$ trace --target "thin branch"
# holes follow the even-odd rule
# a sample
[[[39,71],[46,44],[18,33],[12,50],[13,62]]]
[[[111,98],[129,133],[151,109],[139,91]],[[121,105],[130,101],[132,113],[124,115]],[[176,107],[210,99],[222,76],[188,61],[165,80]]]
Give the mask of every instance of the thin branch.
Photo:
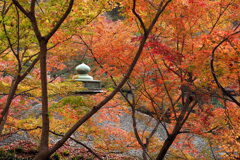
[[[38,1],[38,0],[36,2],[37,5],[40,9],[43,14],[45,14],[43,10]]]
[[[13,45],[8,34],[8,32],[6,28],[5,21],[4,22],[5,15],[3,11],[1,15],[3,20],[2,19],[2,24],[4,32],[6,36],[9,46],[11,49],[11,50],[16,57],[17,54],[14,49],[13,46]],[[3,10],[5,10],[5,7],[4,7],[3,6]],[[5,3],[4,5],[5,6]]]
[[[69,139],[70,139],[77,143],[78,144],[82,145],[84,147],[91,153],[98,158],[98,159],[103,160],[103,159],[100,155],[95,152],[89,147],[83,143],[79,141],[74,138],[70,137]],[[53,131],[49,130],[49,132],[55,135],[59,136],[64,137],[64,135],[57,133]]]
[[[38,39],[39,42],[42,41],[42,36],[37,24],[37,21],[35,15],[35,0],[32,0],[31,3],[31,12],[27,12],[19,3],[17,0],[12,0],[15,5],[22,11],[24,15],[28,17],[30,20],[35,34],[37,39]]]
[[[51,28],[53,29],[45,36],[44,36],[47,41],[52,37],[55,32],[56,32],[63,22],[67,17],[71,11],[71,10],[73,6],[74,0],[70,0],[69,4],[67,9],[63,15],[58,21],[54,27],[55,28]]]
[[[6,15],[10,8],[13,4],[14,3],[10,3],[8,7],[6,7],[5,12],[3,9],[2,11],[4,15]],[[3,2],[6,3],[6,1]]]
[[[147,31],[147,30],[143,21],[139,14],[136,12],[136,0],[133,0],[133,2],[132,13],[136,16],[139,21],[144,32],[145,35]]]
[[[221,84],[218,80],[217,76],[215,72],[214,64],[215,52],[220,45],[226,41],[232,36],[240,33],[240,31],[236,31],[238,32],[235,32],[231,34],[225,38],[220,42],[216,45],[212,51],[211,59],[210,64],[212,75],[215,81],[218,86],[222,91],[225,95],[226,95],[236,104],[240,107],[240,102],[239,102],[232,96],[231,96]]]
[[[147,148],[150,142],[150,140],[156,132],[160,123],[158,121],[154,128],[146,139],[146,146]]]
[[[154,4],[152,1],[153,0],[147,0],[147,1],[156,11],[158,9]]]
[[[214,160],[217,160],[216,156],[213,149],[212,144],[209,138],[208,141],[211,153],[212,153],[212,156]]]
[[[9,49],[9,46],[6,47],[6,48],[1,51],[0,51],[1,58],[2,57],[6,56],[6,53],[7,54],[11,52],[4,53]],[[2,55],[1,54],[2,54],[5,53],[5,55]]]
[[[40,54],[39,53],[41,52],[36,52],[38,53],[34,54],[34,56],[38,55],[37,56],[31,64],[25,71],[21,76],[21,80],[23,80],[28,74],[39,60],[40,58]],[[61,42],[59,42],[48,48],[47,50],[50,50],[54,48],[59,45],[59,44],[72,38],[72,36],[71,36],[65,40]],[[29,58],[28,62],[30,60]]]
[[[17,0],[12,0],[15,5],[22,11],[24,15],[28,17],[30,19],[31,19],[28,11],[23,8]]]
[[[197,102],[196,100],[188,110],[188,112],[184,119],[182,121],[182,125],[185,123],[193,109],[196,105],[197,103]]]
[[[169,99],[171,106],[172,109],[174,113],[174,117],[177,119],[176,111],[175,108],[172,97],[171,96],[169,92],[169,89],[168,89],[166,84],[165,81],[164,77],[160,68],[156,61],[155,57],[154,56],[153,54],[151,57],[152,61],[153,59],[154,64],[158,65],[157,66],[157,69],[160,75],[163,82],[164,88],[167,95]]]
[[[170,65],[169,67],[164,60],[162,60],[164,65],[167,69],[171,71],[179,77],[181,78],[181,74],[178,73],[171,68],[170,69]]]
[[[132,111],[132,121],[133,121],[132,125],[134,132],[136,138],[144,153],[143,154],[143,158],[146,159],[148,159],[145,157],[145,153],[151,160],[151,158],[147,152],[147,149],[145,145],[141,139],[138,132],[136,119],[135,114],[136,109],[135,111],[136,104],[135,101],[135,97],[133,94],[133,102],[131,103],[128,99],[127,97],[126,99],[127,101],[131,107]],[[130,85],[128,84],[131,90],[132,90]]]
[[[20,57],[20,15],[17,7],[15,6],[16,11],[17,15],[17,49],[16,58],[18,62],[18,73],[20,73],[22,69],[22,67]]]
[[[86,42],[82,37],[83,36],[77,35],[81,40],[83,43],[87,48],[90,52],[94,60],[100,67],[101,68],[102,68],[107,75],[109,75],[115,86],[117,86],[117,84],[115,80],[114,79],[114,78],[108,71],[104,70],[104,69],[103,65],[99,62],[94,53],[92,49]]]
[[[222,12],[221,9],[222,8],[220,5],[220,12],[218,17],[216,21],[213,25],[212,29],[210,29],[212,30],[208,33],[211,34],[219,21],[221,17],[225,12],[231,4],[231,1],[224,9]]]
[[[165,6],[161,7],[162,5],[162,3],[160,3],[158,11],[153,20],[148,29],[148,30],[152,30],[154,26],[157,21],[159,16],[161,15],[168,5],[172,0],[168,0],[164,5]]]
[[[20,81],[22,81],[29,73],[33,68],[37,62],[38,62],[40,58],[40,54],[38,54],[38,55],[31,64],[26,70],[20,77]]]
[[[170,134],[167,128],[166,124],[161,121],[160,122],[160,123],[163,127],[168,137]]]
[[[22,95],[26,95],[30,93],[26,93],[28,92],[36,89],[39,87],[33,87],[33,88],[23,91],[15,95],[15,97]]]
[[[98,158],[98,159],[103,160],[100,155],[95,152],[89,147],[83,143],[74,138],[70,137],[69,139],[70,139],[77,143],[78,144],[82,145],[84,147],[91,153]],[[42,127],[40,126],[38,126],[34,128],[27,129],[16,127],[14,128],[17,128],[19,130],[25,131],[27,132],[32,131],[37,129],[41,129]],[[49,132],[57,136],[63,137],[65,135],[63,135],[51,130],[49,130]]]

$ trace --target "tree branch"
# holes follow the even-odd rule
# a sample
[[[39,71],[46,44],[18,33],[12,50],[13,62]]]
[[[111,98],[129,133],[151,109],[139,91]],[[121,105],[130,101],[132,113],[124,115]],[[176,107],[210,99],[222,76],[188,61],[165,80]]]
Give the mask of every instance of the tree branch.
[[[71,10],[73,6],[74,0],[70,0],[68,7],[66,11],[63,15],[59,20],[52,30],[45,36],[44,36],[47,41],[52,37],[55,32],[56,32],[63,22],[67,17],[71,11]]]
[[[79,144],[84,147],[91,153],[98,158],[98,159],[103,160],[103,158],[101,158],[101,156],[95,152],[89,147],[83,143],[74,138],[70,137],[69,139],[70,139],[77,143],[78,144]],[[28,132],[28,131],[32,131],[37,129],[41,129],[42,127],[40,126],[38,126],[34,128],[27,129],[16,127],[17,129]],[[49,130],[49,132],[57,136],[63,137],[65,135],[63,135],[51,130]]]
[[[17,0],[12,0],[15,5],[22,11],[24,15],[28,17],[30,20],[30,17],[29,12],[24,9]]]
[[[240,31],[236,31],[238,32],[235,32],[231,34],[225,38],[220,42],[216,45],[212,51],[211,59],[210,64],[212,75],[215,81],[218,86],[222,91],[225,95],[226,95],[236,104],[240,107],[240,102],[239,102],[232,96],[231,96],[221,84],[218,79],[215,72],[214,64],[215,52],[220,45],[226,41],[232,36],[240,33]]]
[[[31,4],[30,8],[31,14],[35,15],[35,8],[36,0],[31,0]]]
[[[139,21],[144,32],[145,35],[147,31],[144,23],[142,19],[138,13],[136,11],[136,0],[133,0],[133,2],[132,13],[136,16]]]
[[[149,35],[152,30],[153,27],[157,21],[157,20],[162,12],[163,12],[167,5],[172,0],[169,0],[162,9],[158,11],[156,15],[146,33],[142,39],[139,45],[138,49],[132,62],[128,68],[128,70],[125,75],[124,77],[118,85],[112,92],[110,95],[109,95],[101,102],[96,106],[94,106],[92,110],[89,112],[73,125],[73,127],[67,132],[63,138],[59,141],[50,149],[49,154],[51,154],[53,153],[64,144],[71,135],[84,123],[89,119],[99,110],[116,95],[127,81],[131,74],[135,66],[138,61],[143,50],[145,44]]]

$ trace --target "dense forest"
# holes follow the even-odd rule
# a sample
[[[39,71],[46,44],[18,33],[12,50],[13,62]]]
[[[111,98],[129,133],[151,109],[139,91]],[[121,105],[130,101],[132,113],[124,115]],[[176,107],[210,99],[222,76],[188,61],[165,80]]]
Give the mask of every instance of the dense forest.
[[[210,159],[240,159],[240,11],[240,0],[235,0],[0,0],[0,129],[0,160],[25,160],[29,159],[40,160],[89,160],[93,159],[108,160],[134,160],[141,159],[145,160]]]

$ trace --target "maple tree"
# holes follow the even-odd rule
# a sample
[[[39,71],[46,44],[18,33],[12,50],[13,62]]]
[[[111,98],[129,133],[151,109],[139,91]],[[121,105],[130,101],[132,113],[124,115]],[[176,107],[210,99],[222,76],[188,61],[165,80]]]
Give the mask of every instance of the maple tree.
[[[196,1],[188,0],[162,1],[134,0],[130,3],[126,1],[80,1],[73,5],[73,0],[65,3],[55,2],[43,2],[37,3],[33,0],[29,3],[24,1],[20,2],[14,0],[13,4],[3,3],[2,19],[11,12],[19,14],[12,23],[16,26],[20,26],[19,18],[27,22],[27,27],[31,27],[31,38],[35,33],[36,39],[27,41],[25,50],[20,50],[23,43],[18,35],[17,41],[22,43],[13,43],[8,39],[13,39],[15,32],[11,32],[9,20],[3,21],[3,33],[6,37],[5,41],[1,42],[7,49],[3,48],[3,54],[11,51],[13,55],[7,54],[7,59],[2,59],[5,73],[14,75],[16,79],[2,76],[3,82],[1,86],[4,91],[10,86],[5,84],[12,81],[12,90],[0,99],[4,102],[9,97],[2,113],[1,122],[6,118],[11,102],[13,108],[19,108],[20,104],[29,103],[22,93],[26,93],[35,97],[36,102],[40,96],[43,104],[42,118],[30,118],[13,123],[16,119],[8,118],[14,126],[27,128],[32,135],[43,135],[34,137],[41,140],[39,151],[35,159],[46,159],[63,145],[75,131],[95,137],[94,141],[95,149],[100,152],[109,152],[113,150],[142,149],[142,159],[163,159],[166,155],[170,158],[184,157],[191,158],[203,158],[194,145],[194,141],[189,138],[193,134],[207,139],[211,147],[217,147],[219,139],[222,143],[220,153],[225,153],[222,157],[238,158],[239,138],[239,126],[238,119],[239,115],[238,100],[228,93],[224,87],[239,89],[239,41],[238,4],[236,0],[218,1]],[[102,95],[96,95],[94,100],[91,96],[86,98],[67,97],[57,103],[49,96],[53,95],[66,96],[74,86],[71,82],[63,82],[62,78],[57,76],[58,72],[68,67],[68,63],[76,65],[73,61],[80,58],[99,65],[93,69],[105,83],[110,92]],[[98,125],[102,121],[110,121],[117,118],[116,113],[120,114],[125,113],[131,114],[133,132],[129,133],[115,126],[102,127]],[[120,7],[123,19],[114,22],[103,16],[96,18],[102,11],[116,7]],[[145,123],[149,130],[145,131],[138,128],[137,119],[146,119],[138,113],[145,114],[156,122],[155,124]],[[58,142],[49,147],[49,132],[62,137]],[[160,125],[165,132],[167,137],[162,141],[155,135]],[[57,46],[59,43],[63,44],[49,51],[47,59],[47,45]],[[90,118],[97,113],[101,114],[98,122]],[[129,90],[133,97],[129,100],[123,90]],[[54,14],[60,6],[68,10],[60,10],[62,14]],[[88,150],[101,160],[101,157],[85,145]],[[21,61],[21,57],[26,51],[28,58]],[[55,118],[54,114],[64,117],[62,121]],[[40,70],[35,66],[40,58]],[[132,143],[130,147],[125,145],[128,141]],[[213,97],[218,98],[214,104]],[[67,23],[61,24],[65,18]],[[122,107],[128,105],[130,109]],[[48,74],[54,77],[47,78]],[[73,10],[71,15],[65,17]],[[27,65],[28,60],[32,65]],[[214,150],[211,156],[215,156]],[[31,78],[25,77],[29,74]],[[14,48],[18,48],[16,53]],[[17,93],[17,98],[13,99]],[[26,64],[27,68],[22,67]],[[36,80],[33,84],[32,79]],[[26,71],[21,75],[22,71]]]
[[[1,15],[2,23],[3,39],[2,43],[6,45],[3,46],[8,46],[7,48],[3,50],[2,54],[6,59],[3,58],[2,61],[6,60],[7,59],[6,65],[11,65],[14,67],[10,69],[9,67],[4,66],[2,67],[2,71],[6,74],[13,75],[13,77],[5,77],[6,81],[3,78],[3,82],[7,82],[12,80],[6,104],[2,113],[1,120],[1,124],[0,131],[2,132],[4,121],[6,121],[7,116],[9,107],[16,91],[17,89],[18,84],[22,81],[27,74],[33,67],[37,60],[32,63],[28,64],[28,66],[25,65],[30,62],[31,58],[31,55],[29,55],[27,47],[21,54],[20,47],[20,31],[21,27],[19,26],[20,16],[18,10],[17,11],[14,7],[14,10],[16,10],[16,15],[12,16],[12,17],[7,14],[10,12],[14,12],[11,7],[11,5],[4,1],[1,5],[2,9]],[[14,27],[18,26],[15,33],[10,31],[11,25]],[[16,23],[16,25],[9,20],[9,19],[13,18]],[[10,48],[13,54],[14,55],[9,55],[9,50]],[[25,56],[29,56],[29,58],[27,58],[23,59],[23,57],[26,52]],[[12,39],[15,35],[17,38],[13,40]],[[2,87],[4,87],[4,84],[2,84]],[[7,87],[3,88],[5,90],[6,88]],[[15,51],[15,47],[17,48]]]
[[[44,14],[48,14],[40,8],[35,11],[36,0],[31,2],[31,11],[25,10],[19,2],[15,1],[11,3],[7,1],[2,2],[2,16],[4,32],[7,40],[12,52],[16,59],[18,66],[17,73],[13,73],[14,77],[12,81],[12,86],[10,86],[10,90],[8,96],[7,101],[3,109],[1,119],[1,132],[4,125],[9,112],[10,105],[13,100],[15,96],[16,91],[19,87],[20,82],[25,79],[28,74],[32,69],[40,58],[40,64],[42,70],[41,75],[42,88],[43,113],[44,116],[43,121],[47,125],[43,125],[43,130],[42,134],[41,143],[42,151],[44,151],[44,147],[48,146],[48,123],[47,106],[48,102],[47,93],[47,80],[46,63],[47,43],[48,41],[60,26],[64,20],[70,12],[73,4],[73,1],[70,2],[68,8],[61,18],[58,20],[56,25],[52,27],[51,26],[50,23],[40,23],[41,25],[38,26],[35,15],[35,12],[45,12]],[[21,40],[20,33],[23,31],[19,29],[23,26],[26,27],[33,27],[33,30],[36,36],[35,42],[33,44],[38,40],[40,48],[40,52],[34,54],[32,53],[34,46],[32,45],[30,49],[31,51],[29,55],[28,51],[29,47],[25,46],[26,50],[25,48],[23,52],[20,51],[20,47],[24,46]],[[9,36],[9,31],[8,31],[5,23],[5,19],[10,18],[8,19],[12,18],[6,14],[11,11],[12,8],[16,10],[17,18],[13,16],[16,20],[17,32],[16,30],[17,36],[17,51],[15,51],[15,46],[16,42],[12,43],[12,37]],[[45,34],[46,31],[41,28],[43,28],[42,24],[46,25],[50,25],[51,29],[46,35],[47,36],[42,37],[41,34]],[[31,23],[26,26],[25,21],[20,25],[20,15],[25,19],[29,18]],[[3,51],[9,58],[9,54],[4,52],[6,52],[8,48]],[[42,21],[42,17],[38,17],[38,21]],[[23,5],[29,5],[27,2]],[[26,17],[22,16],[24,13]],[[23,84],[27,82],[26,79]],[[28,91],[33,90],[30,88]],[[44,6],[47,3],[43,3]],[[29,64],[32,60],[32,64]],[[37,48],[38,45],[34,47]],[[14,2],[15,8],[13,5]],[[21,11],[23,14],[20,14]],[[14,21],[10,23],[14,23]],[[33,35],[28,36],[34,36]],[[27,66],[27,68],[24,67]],[[52,10],[47,10],[48,11]]]
[[[95,113],[118,92],[119,89],[121,88],[128,78],[128,76],[125,77],[117,88],[112,93],[111,95],[104,100],[98,106],[94,108],[87,114],[86,114],[85,118],[80,119],[78,123],[64,136],[62,140],[57,143],[51,150],[48,150],[49,128],[48,107],[47,74],[46,65],[47,45],[49,40],[52,36],[58,29],[67,16],[70,12],[73,5],[73,1],[70,1],[66,11],[65,12],[62,17],[58,20],[56,24],[50,31],[46,33],[46,36],[42,36],[43,33],[39,27],[42,27],[37,23],[36,14],[35,16],[36,11],[35,9],[36,1],[32,0],[30,4],[26,3],[30,7],[30,11],[23,8],[22,4],[17,1],[13,1],[14,5],[30,20],[34,32],[39,44],[40,50],[39,56],[40,62],[40,74],[41,82],[42,114],[42,130],[39,153],[37,154],[36,159],[44,159],[48,157],[60,147],[80,125],[88,119]],[[145,34],[145,38],[138,51],[136,57],[131,66],[127,74],[130,75],[133,68],[136,63],[139,56],[142,51],[144,44],[157,19],[162,12],[170,1],[163,6],[163,8],[160,8],[147,31],[144,26]],[[134,0],[133,8],[136,5]],[[8,112],[3,112],[4,116]],[[138,14],[135,12],[136,16]]]
[[[212,96],[225,99],[216,87],[211,76],[213,72],[210,69],[210,57],[212,52],[214,52],[219,45],[228,39],[228,36],[232,38],[230,44],[224,46],[222,50],[224,55],[224,50],[229,52],[227,55],[220,59],[218,73],[226,73],[221,75],[222,80],[225,86],[230,86],[235,89],[239,88],[239,66],[237,61],[238,53],[238,37],[233,35],[239,34],[238,30],[239,24],[234,26],[236,11],[238,7],[235,1],[222,2],[209,2],[179,1],[173,5],[170,5],[172,17],[170,13],[164,14],[162,18],[166,18],[166,21],[162,20],[163,25],[155,26],[161,28],[155,30],[155,34],[150,38],[146,45],[146,50],[143,56],[139,61],[137,66],[130,78],[130,86],[136,90],[135,96],[144,97],[146,98],[136,98],[139,104],[132,104],[133,102],[128,103],[135,109],[142,111],[140,107],[144,105],[139,102],[145,102],[144,106],[149,106],[144,112],[154,116],[158,120],[172,121],[170,125],[166,125],[170,129],[165,131],[170,133],[162,148],[158,158],[162,159],[166,152],[177,136],[181,138],[181,133],[195,133],[201,136],[200,132],[208,132],[206,131],[200,131],[202,127],[195,124],[191,112],[198,112],[202,117],[201,121],[207,124],[212,111],[219,109],[212,108],[211,102]],[[134,44],[130,39],[126,40],[127,32],[125,36],[120,35],[122,27],[125,32],[129,29],[122,26],[121,21],[120,23],[102,27],[96,29],[99,34],[88,41],[93,48],[89,49],[103,70],[99,73],[107,73],[113,81],[117,80],[118,74],[122,75],[126,69],[126,65],[132,57],[131,54]],[[144,139],[140,139],[136,131],[136,136],[145,153],[147,149],[143,146],[149,143],[143,143]],[[186,129],[183,125],[190,115],[190,123],[194,123]],[[116,39],[111,38],[120,36],[126,41],[120,42]],[[188,99],[193,102],[190,108],[186,102]],[[205,112],[205,108],[208,116],[204,117],[200,112]],[[113,57],[108,53],[115,53],[116,58],[112,61]],[[133,40],[141,40],[142,36],[137,36]],[[102,43],[110,46],[102,49]],[[211,8],[221,8],[215,12]],[[206,10],[209,10],[211,15],[205,14]],[[190,109],[194,106],[201,109]],[[239,117],[237,113],[232,117]],[[237,142],[237,138],[233,138],[233,141]],[[199,9],[198,5],[205,6]],[[233,151],[227,154],[237,153]],[[237,100],[233,101],[238,105]],[[228,21],[230,16],[232,21]],[[230,68],[226,65],[230,63]],[[213,127],[217,124],[213,122]],[[214,16],[214,14],[216,18],[213,22]],[[130,26],[131,30],[134,27]],[[105,27],[105,30],[100,29]],[[230,30],[226,31],[227,27]],[[97,42],[102,39],[100,43]],[[101,32],[105,33],[104,36]]]

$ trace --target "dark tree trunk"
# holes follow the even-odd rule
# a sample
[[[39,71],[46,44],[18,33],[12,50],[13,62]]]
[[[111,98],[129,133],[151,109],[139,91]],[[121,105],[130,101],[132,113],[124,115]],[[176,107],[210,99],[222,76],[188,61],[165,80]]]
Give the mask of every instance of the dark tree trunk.
[[[168,136],[168,137],[165,141],[162,148],[161,149],[161,150],[156,159],[157,160],[163,160],[168,150],[174,141],[177,135],[178,134],[172,134]]]
[[[40,147],[40,151],[44,151],[42,152],[48,151],[49,135],[49,123],[48,106],[48,98],[47,75],[46,59],[47,55],[47,44],[44,40],[43,42],[40,42],[40,63],[41,79],[41,83],[42,101],[42,129]]]
[[[48,151],[45,151],[41,150],[34,158],[34,160],[49,160],[50,155]]]

